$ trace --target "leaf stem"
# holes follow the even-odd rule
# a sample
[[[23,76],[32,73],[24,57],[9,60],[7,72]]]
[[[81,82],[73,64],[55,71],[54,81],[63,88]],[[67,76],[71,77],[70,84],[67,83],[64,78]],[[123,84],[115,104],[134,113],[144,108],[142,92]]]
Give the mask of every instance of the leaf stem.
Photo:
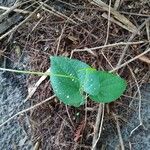
[[[42,75],[50,76],[50,73],[39,72],[31,71],[15,70],[13,69],[0,68],[1,71],[6,71],[10,72],[17,73],[30,74],[35,75],[44,76]]]
[[[16,73],[28,74],[35,75],[44,76],[42,75],[49,76],[50,76],[50,74],[52,75],[52,73],[49,72],[49,73],[45,72],[46,73],[42,72],[30,71],[17,70],[13,69],[0,68],[1,71],[6,71]],[[53,74],[54,76],[63,77],[67,78],[71,78],[72,79],[76,77],[70,76],[68,74],[68,76],[61,74]]]

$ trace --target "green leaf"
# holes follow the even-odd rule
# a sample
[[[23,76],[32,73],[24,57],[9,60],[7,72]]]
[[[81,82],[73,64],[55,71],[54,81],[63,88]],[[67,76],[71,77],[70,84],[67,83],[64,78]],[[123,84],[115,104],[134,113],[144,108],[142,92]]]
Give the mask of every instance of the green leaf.
[[[99,72],[94,69],[87,69],[86,72],[86,74],[84,82],[83,88],[85,92],[91,95],[97,95],[99,93],[100,89],[99,73]]]
[[[97,102],[101,102],[106,103],[111,102],[115,100],[121,96],[125,90],[126,88],[126,84],[125,80],[118,76],[110,73],[108,73],[104,71],[98,71],[99,81],[100,84],[99,93],[97,94],[90,95],[90,98],[95,101]]]
[[[51,74],[50,79],[53,90],[57,97],[66,104],[68,105],[72,105],[73,106],[78,107],[84,103],[85,96],[83,94],[82,84],[85,78],[85,70],[91,67],[84,63],[74,59],[70,59],[66,57],[57,57],[55,56],[50,58],[51,60]]]

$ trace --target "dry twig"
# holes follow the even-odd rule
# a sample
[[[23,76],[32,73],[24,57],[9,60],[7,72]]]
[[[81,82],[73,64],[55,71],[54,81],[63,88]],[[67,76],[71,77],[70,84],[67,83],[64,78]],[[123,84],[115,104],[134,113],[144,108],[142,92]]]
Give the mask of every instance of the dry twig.
[[[124,144],[121,133],[118,119],[116,115],[114,113],[113,115],[115,119],[118,133],[119,139],[120,140],[121,150],[125,150]]]
[[[132,45],[146,43],[146,41],[139,41],[135,42],[122,42],[110,44],[100,46],[96,47],[88,48],[80,49],[76,49],[72,50],[71,55],[72,58],[74,52],[82,52],[87,51],[91,50],[89,51],[97,50],[110,47],[119,46],[128,45]]]

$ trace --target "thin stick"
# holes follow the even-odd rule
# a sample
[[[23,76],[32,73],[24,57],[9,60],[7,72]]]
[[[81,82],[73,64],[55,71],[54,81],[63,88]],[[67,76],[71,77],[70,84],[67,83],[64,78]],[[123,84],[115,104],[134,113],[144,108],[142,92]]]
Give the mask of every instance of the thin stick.
[[[67,105],[64,107],[66,107],[66,111],[71,124],[73,127],[74,129],[75,127],[75,126],[70,116],[70,113],[69,113]]]
[[[108,15],[108,20],[107,29],[107,33],[106,40],[104,45],[106,45],[108,41],[109,36],[110,22],[110,18],[111,4],[111,0],[109,0],[109,4]]]
[[[76,52],[80,52],[87,51],[87,49],[92,50],[96,50],[104,48],[112,47],[117,46],[129,45],[133,45],[138,44],[147,43],[145,42],[149,43],[150,41],[138,41],[134,42],[122,42],[110,44],[100,46],[96,47],[89,48],[79,49],[75,49],[71,52],[73,53]]]
[[[34,109],[44,104],[55,97],[55,95],[52,96],[41,102],[28,108],[21,111],[17,113],[11,117],[1,124],[0,123],[0,128],[7,123],[19,115],[20,115]]]
[[[116,121],[116,125],[118,133],[120,143],[121,147],[121,150],[125,150],[123,139],[121,133],[118,119],[116,115],[115,114],[113,115]]]
[[[125,25],[114,18],[112,17],[110,17],[110,21],[114,23],[127,30],[131,32],[133,31]],[[108,19],[108,15],[105,13],[103,13],[102,16],[103,17],[106,19]]]
[[[149,41],[150,39],[150,22],[148,22],[146,23],[146,27],[147,37]]]
[[[102,50],[102,54],[105,59],[108,63],[113,70],[114,68],[111,63],[108,59],[103,52]]]
[[[58,42],[56,50],[56,57],[58,55],[58,51],[59,51],[60,44],[64,31],[66,27],[66,26],[65,24],[58,39]]]

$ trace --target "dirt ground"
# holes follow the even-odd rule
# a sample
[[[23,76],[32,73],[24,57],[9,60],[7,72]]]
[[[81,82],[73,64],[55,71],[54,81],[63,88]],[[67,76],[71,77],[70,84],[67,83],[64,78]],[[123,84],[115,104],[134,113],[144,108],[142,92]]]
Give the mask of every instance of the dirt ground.
[[[99,70],[103,70],[110,71],[117,67],[116,72],[127,81],[127,91],[116,101],[105,105],[100,120],[102,124],[98,129],[98,133],[101,133],[96,145],[96,150],[129,150],[149,150],[150,148],[150,98],[150,52],[145,53],[150,47],[150,4],[149,0],[139,0],[135,1],[127,0],[103,0],[103,2],[99,0],[90,1],[86,0],[62,0],[37,1],[31,0],[30,2],[17,8],[24,11],[20,11],[22,18],[16,25],[12,25],[0,35],[0,41],[0,61],[9,60],[13,65],[13,69],[26,69],[36,71],[44,72],[51,66],[49,57],[54,55],[71,57],[83,61]],[[67,150],[71,149],[88,150],[92,149],[93,145],[93,138],[96,133],[96,119],[98,115],[98,110],[101,105],[86,98],[88,103],[78,108],[66,106],[55,97],[51,100],[32,109],[24,114],[28,116],[30,135],[31,141],[34,146],[30,149],[39,150]],[[24,103],[31,103],[27,108],[35,105],[54,95],[48,76],[37,88],[32,97]],[[31,88],[37,83],[40,77],[32,75],[26,77],[26,83],[24,83],[28,89],[26,96],[31,93]],[[22,62],[23,57],[27,58],[23,67],[14,66],[13,62]],[[10,16],[18,13],[14,9]],[[20,114],[12,120],[19,120]],[[128,62],[133,59],[134,61]],[[142,56],[136,57],[142,54]]]

